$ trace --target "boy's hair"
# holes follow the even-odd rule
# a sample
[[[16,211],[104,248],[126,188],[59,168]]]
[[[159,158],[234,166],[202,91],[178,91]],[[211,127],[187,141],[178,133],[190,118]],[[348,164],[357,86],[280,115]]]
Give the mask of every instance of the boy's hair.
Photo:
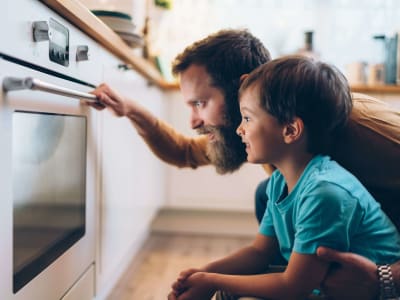
[[[226,29],[228,30],[222,30],[194,43],[186,48],[183,52],[176,57],[173,63],[172,70],[173,74],[177,75],[183,72],[193,64],[197,65],[204,66],[212,81],[211,84],[219,89],[223,92],[227,109],[226,113],[231,121],[237,125],[240,123],[240,117],[239,106],[237,105],[240,82],[240,76],[249,73],[259,66],[271,60],[269,52],[263,45],[260,40],[244,29],[240,30]]]
[[[325,153],[333,136],[346,124],[352,109],[352,100],[348,83],[343,74],[334,66],[302,56],[286,56],[269,62],[261,66],[254,71],[245,79],[240,88],[239,94],[251,86],[258,88],[260,103],[262,107],[282,124],[290,123],[296,117],[302,118],[308,133],[308,151],[314,154]]]

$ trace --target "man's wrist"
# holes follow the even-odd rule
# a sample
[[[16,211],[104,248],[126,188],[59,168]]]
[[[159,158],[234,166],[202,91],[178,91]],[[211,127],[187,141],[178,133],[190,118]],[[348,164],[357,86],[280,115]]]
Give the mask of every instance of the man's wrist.
[[[393,278],[397,292],[398,291],[399,293],[400,289],[400,261],[397,262],[392,264],[391,263],[391,267]]]
[[[392,272],[391,267],[388,265],[378,265],[377,270],[379,280],[380,288],[380,299],[383,300],[396,300],[400,299],[397,291]]]

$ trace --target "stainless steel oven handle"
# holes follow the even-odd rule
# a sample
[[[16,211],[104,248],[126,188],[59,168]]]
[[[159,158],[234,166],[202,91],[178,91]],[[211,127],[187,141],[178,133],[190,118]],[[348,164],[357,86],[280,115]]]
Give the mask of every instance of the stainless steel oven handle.
[[[6,91],[24,90],[28,89],[33,90],[38,90],[64,96],[88,100],[90,102],[99,102],[95,95],[66,88],[62,87],[42,81],[38,79],[30,77],[22,78],[8,77],[3,78],[3,90]]]

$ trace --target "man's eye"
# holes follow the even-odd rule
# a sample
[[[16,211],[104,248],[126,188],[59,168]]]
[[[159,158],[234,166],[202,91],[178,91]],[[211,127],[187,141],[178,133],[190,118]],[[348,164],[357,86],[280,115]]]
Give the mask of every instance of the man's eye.
[[[246,123],[250,121],[250,118],[245,116],[243,118],[244,122],[246,122]]]
[[[203,107],[204,105],[204,101],[195,101],[194,104],[195,107]]]

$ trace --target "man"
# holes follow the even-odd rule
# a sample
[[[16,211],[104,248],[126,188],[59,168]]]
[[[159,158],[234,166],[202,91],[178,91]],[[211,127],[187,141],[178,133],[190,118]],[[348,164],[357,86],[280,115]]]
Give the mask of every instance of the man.
[[[189,46],[175,59],[173,73],[180,75],[180,87],[184,100],[191,110],[191,127],[201,133],[199,137],[189,138],[180,134],[135,102],[122,98],[105,84],[101,85],[93,92],[104,105],[113,111],[116,115],[128,117],[138,132],[156,155],[161,159],[176,166],[196,168],[203,165],[214,164],[218,173],[223,174],[236,171],[246,159],[246,153],[239,137],[234,132],[240,122],[238,99],[238,92],[241,76],[250,72],[258,66],[270,60],[270,55],[260,41],[245,30],[225,30],[212,35]],[[384,103],[363,95],[353,94],[353,108],[348,125],[336,140],[330,152],[333,158],[358,177],[361,181],[381,204],[384,209],[399,229],[400,205],[396,205],[400,192],[400,113],[389,109]],[[369,264],[366,268],[363,260],[360,264],[360,258],[352,256],[352,260],[342,260],[337,256],[323,256],[343,264],[341,268],[336,268],[325,282],[326,290],[335,292],[335,299],[361,299],[358,295],[365,295],[365,299],[375,299],[378,293],[379,282],[376,267]],[[259,215],[265,206],[264,192],[261,198],[256,199]],[[400,284],[400,264],[394,264],[392,269]],[[368,285],[353,283],[359,279],[366,279]],[[270,166],[265,165],[265,170],[271,170]],[[355,284],[350,286],[347,282]]]

